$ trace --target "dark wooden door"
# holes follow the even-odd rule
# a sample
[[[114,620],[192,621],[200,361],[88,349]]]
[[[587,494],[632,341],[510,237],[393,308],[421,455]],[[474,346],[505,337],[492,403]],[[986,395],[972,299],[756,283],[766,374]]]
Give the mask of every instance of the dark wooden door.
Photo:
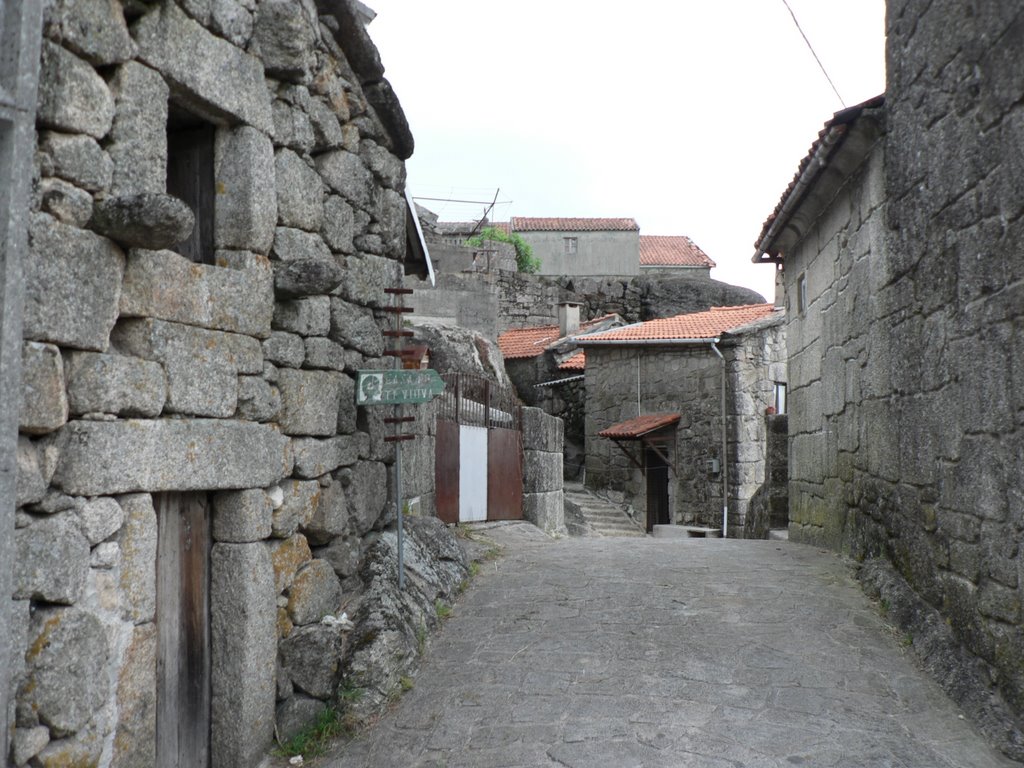
[[[456,421],[438,419],[436,423],[435,448],[435,496],[436,514],[443,522],[453,524],[459,522],[459,464],[460,460],[459,425]]]
[[[647,486],[647,506],[646,529],[650,533],[655,525],[669,523],[668,466],[659,453],[648,448],[645,453],[646,478]]]
[[[157,619],[158,641],[157,676],[157,768],[208,768],[210,736],[210,668],[209,583],[210,519],[207,496],[199,493],[169,493],[153,495],[158,527],[157,566]]]
[[[523,472],[522,432],[516,429],[492,428],[488,431],[488,481],[487,520],[516,520],[522,518]]]
[[[167,191],[189,205],[195,215],[195,226],[189,238],[176,246],[177,252],[196,263],[210,264],[214,263],[214,150],[214,126],[206,124],[200,124],[168,131]]]

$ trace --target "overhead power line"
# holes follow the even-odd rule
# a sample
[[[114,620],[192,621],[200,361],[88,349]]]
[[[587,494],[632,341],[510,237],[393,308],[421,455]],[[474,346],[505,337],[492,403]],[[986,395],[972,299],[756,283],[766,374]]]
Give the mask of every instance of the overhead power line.
[[[788,0],[782,0],[790,14],[797,28],[818,65],[843,107],[846,108],[846,104],[814,49],[810,41],[804,32],[795,14],[787,1]]]

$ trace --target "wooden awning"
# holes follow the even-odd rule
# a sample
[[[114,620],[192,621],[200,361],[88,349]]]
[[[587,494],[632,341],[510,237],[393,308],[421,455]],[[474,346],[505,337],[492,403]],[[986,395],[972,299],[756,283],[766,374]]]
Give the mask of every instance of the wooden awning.
[[[623,443],[639,442],[642,448],[649,448],[656,453],[675,474],[674,464],[662,451],[666,441],[656,434],[676,425],[681,419],[681,413],[662,413],[640,416],[615,424],[599,432],[599,436],[611,439],[633,464],[646,474],[645,462],[634,456]]]
[[[674,425],[680,421],[682,415],[678,413],[661,413],[644,415],[615,424],[599,432],[599,436],[617,440],[638,440],[651,433]]]

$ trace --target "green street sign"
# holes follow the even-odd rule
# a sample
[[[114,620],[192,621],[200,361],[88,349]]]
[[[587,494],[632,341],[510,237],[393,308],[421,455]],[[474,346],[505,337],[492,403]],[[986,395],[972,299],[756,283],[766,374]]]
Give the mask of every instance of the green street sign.
[[[444,382],[433,368],[421,370],[372,370],[358,371],[356,390],[356,404],[369,406],[378,405],[409,404],[426,403],[442,393],[445,388]]]

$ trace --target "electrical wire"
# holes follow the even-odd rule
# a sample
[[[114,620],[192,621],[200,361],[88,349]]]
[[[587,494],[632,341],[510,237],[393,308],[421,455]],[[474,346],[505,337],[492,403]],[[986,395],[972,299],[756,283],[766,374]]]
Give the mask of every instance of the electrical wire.
[[[781,0],[789,12],[797,28],[818,65],[835,94],[844,108],[847,106],[820,59],[816,53],[810,41],[804,32],[798,20],[796,15],[786,0]]]

